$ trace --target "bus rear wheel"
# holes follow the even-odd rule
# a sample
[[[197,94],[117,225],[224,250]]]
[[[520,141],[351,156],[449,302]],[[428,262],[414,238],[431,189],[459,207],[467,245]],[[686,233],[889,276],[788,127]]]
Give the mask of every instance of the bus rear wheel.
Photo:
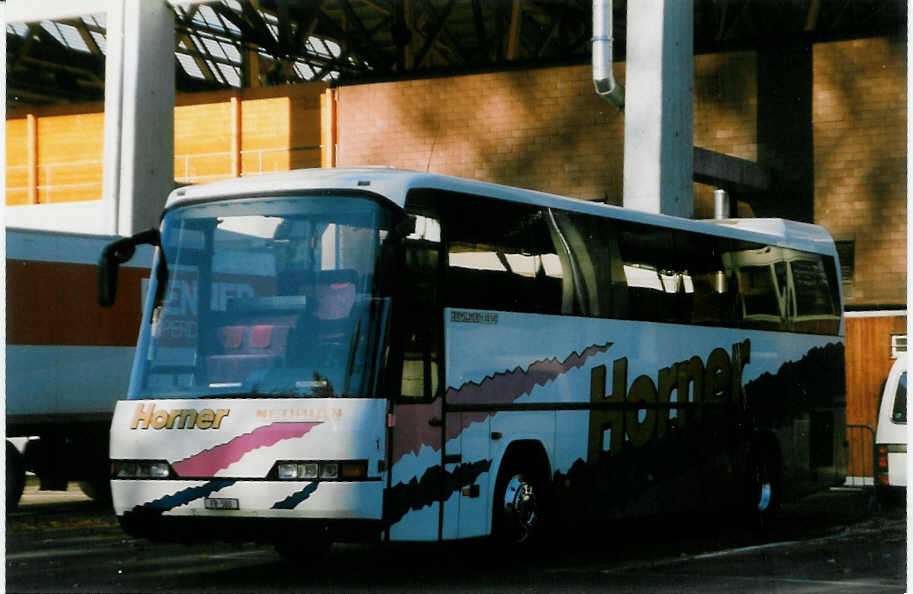
[[[749,456],[746,480],[745,510],[748,521],[756,527],[762,528],[778,510],[780,501],[780,490],[778,458],[770,446],[760,444],[752,450]]]

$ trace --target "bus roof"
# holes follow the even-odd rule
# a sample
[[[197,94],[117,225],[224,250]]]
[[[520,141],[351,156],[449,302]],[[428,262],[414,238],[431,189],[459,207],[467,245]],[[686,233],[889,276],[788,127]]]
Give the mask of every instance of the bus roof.
[[[273,195],[315,190],[349,190],[376,194],[403,208],[408,192],[417,189],[431,189],[478,195],[511,201],[586,213],[618,219],[752,241],[763,241],[770,244],[829,254],[835,254],[833,242],[827,231],[819,226],[780,219],[732,219],[704,221],[638,211],[587,200],[569,198],[547,193],[444,175],[381,167],[339,168],[306,169],[229,179],[211,183],[186,186],[174,190],[167,200],[166,209],[192,203],[256,196]]]

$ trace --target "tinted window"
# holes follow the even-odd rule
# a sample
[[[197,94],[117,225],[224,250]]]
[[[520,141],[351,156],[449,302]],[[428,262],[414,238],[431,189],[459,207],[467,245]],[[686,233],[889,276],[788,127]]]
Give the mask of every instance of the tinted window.
[[[422,191],[422,197],[440,211],[442,232],[446,237],[444,306],[478,309],[584,316],[826,334],[835,334],[839,331],[840,307],[833,258],[769,245],[480,197],[444,192]]]
[[[730,247],[728,239],[681,231],[629,223],[618,223],[620,256],[628,289],[628,316],[633,319],[652,321],[726,326],[732,324],[735,288],[721,257]]]
[[[905,371],[900,377],[895,397],[892,415],[892,420],[896,423],[906,423],[906,413],[907,407],[906,403],[907,399],[907,376]]]
[[[565,261],[558,255],[552,242],[546,215],[539,209],[525,205],[482,199],[470,196],[450,195],[447,202],[448,215],[446,219],[447,249],[447,266],[445,304],[454,307],[553,314],[572,313],[564,305]]]

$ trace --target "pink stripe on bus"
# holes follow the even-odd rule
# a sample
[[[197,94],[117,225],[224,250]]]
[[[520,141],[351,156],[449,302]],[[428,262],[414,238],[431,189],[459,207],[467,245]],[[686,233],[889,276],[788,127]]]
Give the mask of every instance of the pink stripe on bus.
[[[185,459],[172,464],[174,471],[182,477],[212,477],[219,471],[238,461],[249,452],[262,447],[268,447],[284,440],[302,437],[321,422],[277,422],[259,427],[251,432],[236,437],[225,443],[203,451]]]

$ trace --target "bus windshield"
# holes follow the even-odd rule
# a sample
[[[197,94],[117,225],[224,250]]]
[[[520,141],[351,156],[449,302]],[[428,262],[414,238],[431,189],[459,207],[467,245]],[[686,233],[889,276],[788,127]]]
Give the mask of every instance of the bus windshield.
[[[167,267],[167,286],[159,287],[153,273],[141,332],[128,397],[133,399],[156,398],[310,396],[372,397],[377,389],[379,355],[382,351],[390,299],[381,291],[379,260],[397,211],[365,197],[321,196],[245,199],[186,206],[169,212],[163,221],[160,250],[155,266]]]

